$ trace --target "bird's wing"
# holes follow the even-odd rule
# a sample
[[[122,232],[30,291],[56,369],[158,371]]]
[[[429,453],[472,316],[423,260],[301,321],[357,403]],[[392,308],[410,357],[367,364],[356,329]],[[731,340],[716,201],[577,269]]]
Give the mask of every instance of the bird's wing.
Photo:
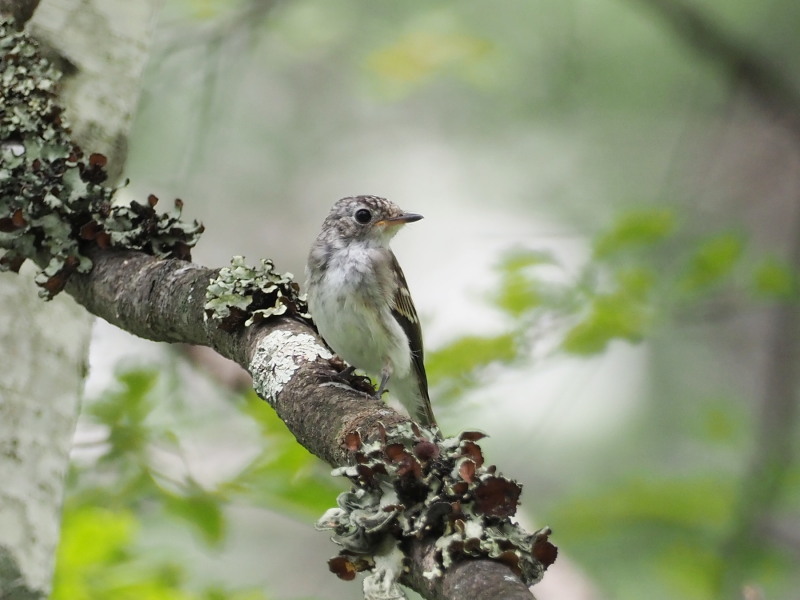
[[[427,378],[424,365],[424,355],[421,329],[417,313],[402,270],[394,254],[391,253],[391,266],[398,282],[392,302],[391,311],[393,316],[407,335],[412,356],[412,367],[417,377],[423,404],[422,408],[415,417],[421,420],[428,425],[435,425],[436,423],[431,406],[428,390]]]

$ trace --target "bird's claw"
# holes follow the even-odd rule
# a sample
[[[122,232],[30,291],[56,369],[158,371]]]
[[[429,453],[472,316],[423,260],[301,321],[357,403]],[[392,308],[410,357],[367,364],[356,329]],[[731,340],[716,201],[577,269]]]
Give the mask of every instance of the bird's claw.
[[[342,382],[357,390],[372,395],[376,393],[369,377],[355,374],[356,367],[348,365],[337,356],[330,361],[333,367],[340,369],[336,374],[332,376],[332,379]]]

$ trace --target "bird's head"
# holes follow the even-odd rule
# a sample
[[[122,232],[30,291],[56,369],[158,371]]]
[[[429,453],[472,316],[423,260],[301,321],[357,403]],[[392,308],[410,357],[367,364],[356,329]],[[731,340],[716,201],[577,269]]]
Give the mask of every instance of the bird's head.
[[[395,204],[387,199],[375,196],[356,196],[341,199],[332,208],[323,226],[323,231],[342,240],[351,241],[361,241],[368,244],[387,247],[390,241],[402,225],[422,219],[422,215],[404,212]]]

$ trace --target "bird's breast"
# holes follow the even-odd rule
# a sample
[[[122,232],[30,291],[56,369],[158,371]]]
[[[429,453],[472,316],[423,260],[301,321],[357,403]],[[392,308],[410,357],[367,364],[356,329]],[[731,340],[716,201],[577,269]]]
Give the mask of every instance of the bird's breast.
[[[324,274],[309,286],[308,294],[309,308],[321,335],[334,351],[350,364],[371,373],[378,373],[389,361],[398,371],[408,370],[408,339],[392,316],[385,282],[381,281],[380,264],[381,257],[368,249],[356,247],[338,251],[330,256]]]

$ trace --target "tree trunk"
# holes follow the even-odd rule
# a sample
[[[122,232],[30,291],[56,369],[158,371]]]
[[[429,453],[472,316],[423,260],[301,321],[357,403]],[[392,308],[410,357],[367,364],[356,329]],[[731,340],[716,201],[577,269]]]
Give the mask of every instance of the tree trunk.
[[[32,268],[17,274],[0,274],[0,359],[4,372],[0,404],[0,598],[43,598],[49,595],[60,525],[61,504],[73,433],[79,409],[79,397],[85,375],[92,317],[64,293],[48,303],[34,301],[38,288],[32,283]],[[153,22],[161,0],[129,2],[122,0],[45,0],[36,10],[28,26],[65,72],[61,97],[77,143],[108,156],[111,180],[119,178],[125,158],[128,132],[137,101]],[[25,4],[10,2],[15,9]]]

